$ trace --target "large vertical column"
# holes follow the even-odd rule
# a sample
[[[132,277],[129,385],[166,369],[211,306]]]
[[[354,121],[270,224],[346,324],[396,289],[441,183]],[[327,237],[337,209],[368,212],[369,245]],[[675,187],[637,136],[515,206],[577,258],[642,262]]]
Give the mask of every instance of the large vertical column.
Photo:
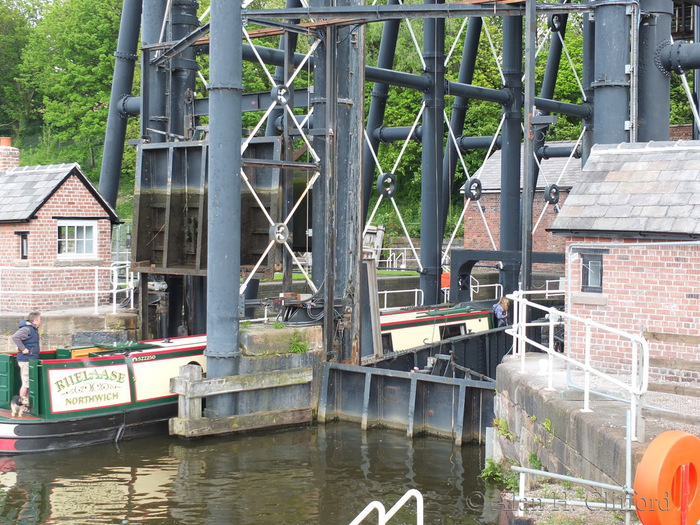
[[[240,356],[238,319],[241,233],[241,199],[240,192],[242,105],[242,34],[241,3],[224,0],[212,0],[211,7],[210,55],[210,147],[208,197],[207,342],[207,377],[213,378],[238,374]],[[234,414],[235,406],[233,395],[221,395],[210,398],[207,409],[210,416],[225,416]]]
[[[630,62],[629,20],[626,13],[628,5],[601,3],[595,10],[595,69],[593,87],[595,95],[594,136],[594,144],[613,144],[627,142],[629,135],[625,124],[630,118],[629,105],[630,101],[629,92],[630,84],[626,69]]]
[[[595,72],[595,23],[590,14],[586,12],[583,16],[583,61],[582,80],[584,93],[586,97],[586,102],[593,107],[595,103],[594,98],[593,84]],[[589,155],[594,142],[594,125],[593,116],[595,113],[595,108],[591,117],[583,120],[583,124],[586,128],[582,140],[582,144],[581,165],[584,165]]]
[[[166,72],[164,67],[151,65],[150,60],[155,57],[152,52],[146,50],[143,54],[141,65],[142,69],[141,92],[141,137],[151,143],[164,142],[167,124],[166,105]],[[158,43],[160,39],[166,10],[167,0],[143,0],[142,29],[142,47]]]
[[[503,108],[505,119],[502,130],[501,193],[500,236],[500,250],[505,251],[520,251],[521,245],[520,160],[521,156],[522,92],[523,63],[522,58],[522,17],[506,17],[503,21],[503,69],[505,80],[505,87],[511,94],[511,102]],[[499,277],[504,293],[510,293],[518,288],[519,263],[504,263],[503,269]]]
[[[326,134],[327,106],[326,80],[328,75],[326,69],[326,56],[328,48],[333,49],[325,38],[317,47],[313,64],[313,89],[310,102],[313,109],[313,128],[312,139],[314,149],[321,158],[321,175],[315,184],[312,194],[312,226],[311,230],[312,242],[312,280],[317,289],[325,291],[324,287],[327,250],[326,249],[327,243],[325,234],[327,202],[328,166],[330,159],[326,159],[325,153],[327,139]],[[309,5],[315,7],[324,5],[323,0],[310,0]]]
[[[669,140],[670,110],[670,75],[658,67],[656,57],[659,47],[665,42],[669,41],[671,34],[671,18],[673,11],[673,0],[641,0],[640,8],[644,14],[640,25],[639,40],[639,59],[638,64],[639,70],[638,109],[638,140],[642,142]]]
[[[371,99],[367,121],[367,131],[368,139],[364,143],[362,176],[363,200],[363,218],[367,219],[369,204],[372,194],[375,179],[374,175],[377,168],[372,151],[378,152],[379,139],[375,137],[375,130],[379,128],[383,122],[389,90],[389,84],[375,81],[371,94]],[[384,69],[392,69],[401,20],[389,20],[384,23],[377,62],[377,67]],[[388,0],[387,5],[398,4],[398,0]]]
[[[531,290],[532,256],[532,221],[534,190],[537,172],[534,160],[535,142],[535,126],[533,122],[536,112],[534,104],[535,94],[535,52],[537,32],[537,20],[535,10],[535,0],[526,0],[525,33],[525,66],[524,107],[525,131],[523,151],[524,155],[523,166],[524,170],[521,203],[522,216],[521,221],[521,290]]]
[[[189,46],[170,61],[172,74],[170,96],[170,133],[189,139],[192,131],[192,123],[186,123],[186,98],[193,95],[198,67],[195,57],[195,51],[193,47]],[[172,5],[172,40],[176,41],[183,38],[199,26],[197,15],[198,4],[196,0],[173,0]]]
[[[426,67],[425,74],[431,78],[432,87],[423,97],[426,107],[423,115],[421,197],[421,261],[423,272],[420,277],[420,287],[423,292],[425,304],[438,304],[440,296],[440,281],[441,253],[444,225],[440,223],[443,215],[443,203],[442,194],[450,188],[443,188],[442,179],[444,86],[444,19],[426,19],[424,23],[424,56]],[[432,0],[426,0],[425,4],[439,3]]]
[[[531,289],[532,273],[532,240],[533,212],[539,169],[534,152],[539,151],[544,144],[548,127],[546,124],[532,124],[531,117],[546,113],[535,111],[534,102],[535,79],[534,79],[537,24],[534,4],[528,2],[526,10],[526,38],[525,93],[526,123],[525,128],[529,133],[525,138],[523,167],[524,165],[522,200],[522,248],[521,289],[526,290]],[[541,98],[553,99],[563,47],[562,42],[566,29],[567,14],[551,16],[549,20],[551,30],[549,51],[541,89]]]
[[[334,73],[336,77],[336,108],[337,125],[334,131],[337,158],[335,174],[334,195],[335,218],[334,245],[335,262],[333,270],[336,276],[334,295],[342,305],[344,318],[340,323],[341,361],[360,364],[360,349],[362,237],[364,218],[362,214],[362,155],[364,139],[364,25],[338,27],[336,47],[337,51]],[[363,3],[358,0],[343,0],[339,4],[359,6]]]
[[[141,0],[124,0],[117,49],[115,53],[115,64],[103,153],[99,187],[101,195],[112,206],[116,206],[124,145],[126,134],[127,116],[121,109],[121,102],[131,95],[137,51],[139,32],[141,21]]]

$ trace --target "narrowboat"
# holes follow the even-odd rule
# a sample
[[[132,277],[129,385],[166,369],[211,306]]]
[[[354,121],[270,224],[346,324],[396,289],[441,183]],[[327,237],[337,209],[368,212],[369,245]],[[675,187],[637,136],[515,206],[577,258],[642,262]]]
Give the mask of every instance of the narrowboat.
[[[426,308],[414,308],[384,313],[380,315],[382,342],[384,352],[395,352],[430,344],[452,337],[485,331],[494,327],[492,310],[484,310],[461,304],[453,306],[442,306]]]
[[[206,336],[188,336],[169,339],[48,351],[41,352],[40,359],[30,361],[30,379],[29,410],[20,417],[12,417],[11,401],[21,385],[15,354],[0,354],[0,454],[14,454],[71,448],[144,436],[167,432],[168,419],[177,416],[177,396],[170,394],[170,378],[178,376],[181,365],[198,364],[206,371],[206,359],[203,354],[206,344]]]

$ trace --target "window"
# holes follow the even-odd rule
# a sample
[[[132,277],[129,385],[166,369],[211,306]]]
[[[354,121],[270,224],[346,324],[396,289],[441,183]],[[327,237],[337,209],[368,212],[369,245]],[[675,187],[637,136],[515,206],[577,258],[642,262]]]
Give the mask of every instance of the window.
[[[20,259],[24,260],[28,259],[28,238],[29,232],[25,231],[18,231],[14,233],[19,236]]]
[[[28,236],[27,234],[23,234],[21,235],[20,236],[20,258],[24,260],[28,259]]]
[[[603,254],[582,254],[582,292],[602,293],[603,263]]]
[[[95,240],[96,226],[96,221],[64,220],[59,220],[58,225],[58,241],[57,250],[59,258],[96,257],[96,244]]]

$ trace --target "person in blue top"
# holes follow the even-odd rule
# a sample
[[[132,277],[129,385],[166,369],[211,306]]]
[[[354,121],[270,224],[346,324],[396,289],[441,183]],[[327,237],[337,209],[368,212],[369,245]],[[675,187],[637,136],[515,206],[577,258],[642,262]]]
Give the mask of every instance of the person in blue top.
[[[508,311],[510,307],[510,300],[504,296],[502,296],[498,303],[494,304],[492,308],[494,313],[496,323],[496,327],[504,326],[508,324]]]
[[[30,312],[26,320],[20,321],[18,330],[11,336],[18,349],[17,359],[22,383],[19,393],[21,398],[27,398],[29,393],[29,359],[39,359],[40,347],[39,327],[41,324],[41,314],[38,312]]]

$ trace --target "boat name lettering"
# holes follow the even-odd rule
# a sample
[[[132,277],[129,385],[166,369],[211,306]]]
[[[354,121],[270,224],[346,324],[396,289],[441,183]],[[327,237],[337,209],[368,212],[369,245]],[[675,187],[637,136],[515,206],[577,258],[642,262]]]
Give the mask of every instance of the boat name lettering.
[[[54,382],[54,387],[58,393],[65,389],[85,381],[91,381],[95,380],[110,381],[121,384],[125,382],[126,378],[126,374],[122,372],[94,369],[89,370],[82,370]]]
[[[152,355],[138,356],[137,356],[133,358],[133,362],[147,361],[156,359],[156,355],[150,354]]]
[[[78,405],[91,404],[98,402],[102,403],[105,402],[116,400],[119,398],[119,394],[115,392],[113,393],[99,394],[87,396],[82,396],[65,399],[66,406]]]

